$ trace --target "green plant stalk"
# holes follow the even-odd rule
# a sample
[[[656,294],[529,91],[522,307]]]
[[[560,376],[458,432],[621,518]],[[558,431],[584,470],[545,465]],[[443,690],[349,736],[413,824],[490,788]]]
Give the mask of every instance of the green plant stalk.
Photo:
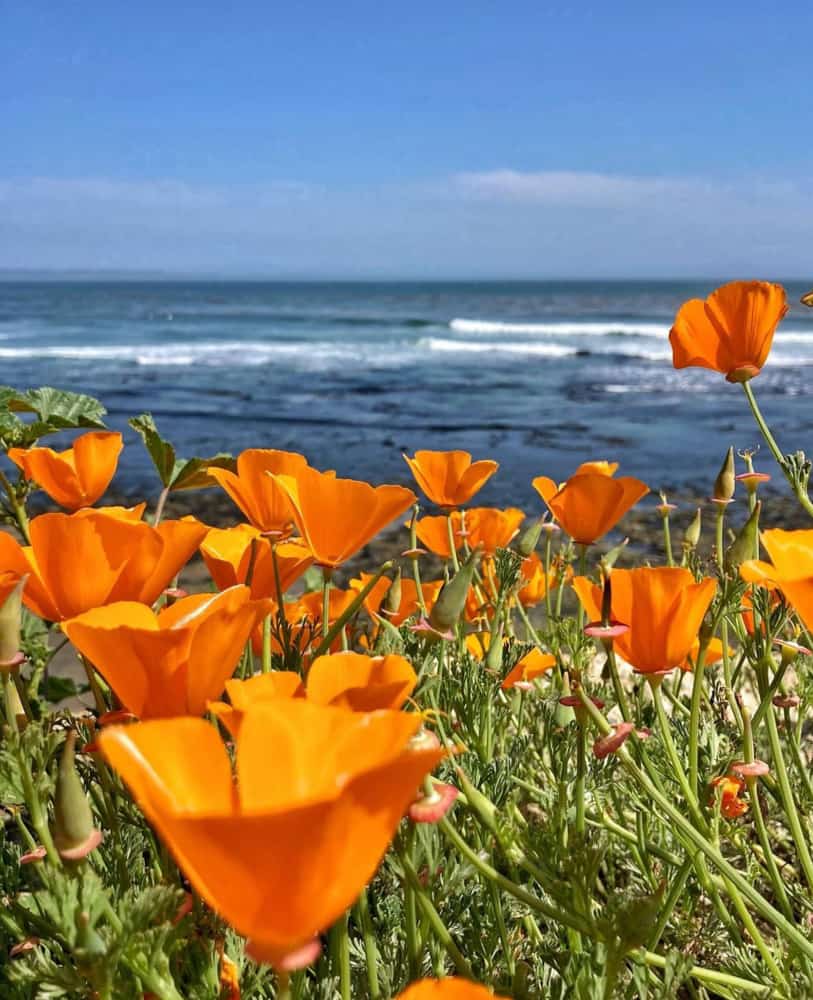
[[[795,481],[789,470],[785,457],[768,426],[759,408],[749,381],[742,382],[742,387],[756,423],[773,456],[787,480],[799,502],[806,512],[813,518],[813,505],[807,493],[800,484]]]
[[[695,825],[701,832],[707,832],[708,826],[700,810],[697,795],[693,790],[687,777],[672,737],[670,724],[664,708],[659,683],[650,683],[651,691],[664,747],[671,764],[674,776],[680,786],[687,803]]]
[[[333,972],[338,977],[341,1000],[351,1000],[351,978],[348,915],[345,911],[331,926],[329,934],[329,948]]]
[[[575,806],[575,833],[578,838],[583,839],[585,832],[585,789],[587,765],[586,756],[587,731],[586,726],[579,723],[577,741],[577,772],[574,790]]]
[[[672,550],[670,526],[670,519],[668,513],[663,515],[662,514],[663,527],[664,545],[667,563],[668,568],[674,567],[673,550]]]
[[[469,979],[475,979],[474,975],[467,961],[457,946],[427,893],[421,885],[417,874],[408,858],[403,850],[399,850],[398,855],[406,879],[434,935],[446,951],[459,975]]]
[[[545,598],[546,620],[549,625],[552,618],[552,603],[549,584],[551,571],[552,557],[552,531],[547,530],[546,535],[544,559],[545,585]]]
[[[813,944],[795,925],[790,922],[763,897],[744,877],[683,815],[638,767],[626,747],[622,746],[616,754],[626,770],[644,792],[655,801],[672,822],[673,826],[707,858],[728,882],[732,884],[751,904],[759,915],[769,923],[802,953],[809,958],[813,958]],[[611,726],[581,688],[578,695],[600,733],[604,736],[611,731]]]
[[[579,575],[583,577],[586,576],[586,564],[587,546],[583,544],[577,544],[579,556],[578,560],[579,570]],[[577,618],[579,631],[581,632],[584,626],[584,621],[585,615],[584,608],[580,600],[578,606]],[[558,615],[558,607],[557,609],[557,617]]]
[[[705,670],[705,660],[707,647],[704,643],[700,649],[694,666],[690,714],[688,752],[689,778],[689,785],[694,798],[697,799],[699,788],[699,729]]]
[[[451,561],[455,574],[459,571],[460,566],[455,545],[453,521],[452,516],[452,512],[450,511],[447,516],[447,530]]]
[[[339,634],[349,620],[358,612],[366,598],[375,585],[388,570],[392,568],[392,562],[388,561],[382,565],[376,573],[353,601],[337,619],[323,637],[322,641],[313,654],[314,659],[328,652],[333,641]]]
[[[329,628],[330,594],[332,570],[323,566],[322,620],[321,625],[321,631],[323,639],[323,644],[328,634]],[[327,645],[329,650],[330,644]]]
[[[10,503],[11,512],[14,516],[17,527],[26,544],[30,546],[29,520],[24,505],[20,504],[12,485],[4,473],[0,470],[0,483],[5,491]]]
[[[513,979],[516,969],[516,965],[510,943],[498,887],[492,882],[488,882],[488,888],[497,927],[507,968],[509,974]]]
[[[801,824],[782,751],[781,743],[774,713],[767,712],[765,718],[772,758],[782,804],[805,878],[809,888],[813,889],[813,864],[806,836]],[[767,665],[763,662],[757,668],[760,689],[764,691],[767,687]]]
[[[271,615],[266,615],[263,620],[262,631],[262,650],[261,673],[269,673],[271,670]]]
[[[628,700],[620,679],[614,648],[611,641],[605,644],[605,648],[614,692],[619,709],[623,720],[627,722],[631,721],[632,717]]]
[[[369,900],[366,886],[361,893],[355,907],[355,915],[362,932],[369,994],[370,1000],[377,1000],[381,996],[377,969],[379,957],[376,939],[369,908]]]
[[[291,1000],[292,996],[291,989],[291,980],[289,974],[285,971],[277,973],[277,985],[276,1000]]]
[[[416,597],[421,614],[424,618],[428,614],[423,594],[419,563],[419,559],[417,555],[412,555],[410,559],[412,566],[412,573],[416,589]],[[413,508],[409,527],[410,537],[410,549],[414,552],[417,548],[417,542],[416,525],[419,509],[417,502]]]

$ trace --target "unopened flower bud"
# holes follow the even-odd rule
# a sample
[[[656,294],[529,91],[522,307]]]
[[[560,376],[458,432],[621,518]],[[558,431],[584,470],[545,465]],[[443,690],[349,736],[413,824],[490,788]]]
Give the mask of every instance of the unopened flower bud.
[[[702,509],[698,507],[694,518],[687,528],[684,535],[683,544],[684,549],[689,550],[695,549],[700,539],[702,526]]]
[[[530,556],[535,550],[542,532],[543,524],[542,520],[538,519],[521,535],[517,545],[517,549],[520,555],[526,558]]]
[[[728,450],[720,471],[715,482],[712,498],[717,501],[730,501],[734,496],[736,480],[735,479],[735,467],[734,450],[732,445]]]
[[[429,624],[439,632],[445,632],[455,627],[464,611],[468,594],[480,556],[480,549],[475,549],[453,577],[442,588],[433,606],[429,616]]]
[[[629,542],[629,537],[625,537],[622,541],[607,552],[601,559],[601,567],[607,574],[611,570]]]
[[[485,665],[486,669],[496,674],[502,674],[503,654],[503,626],[501,622],[494,626],[490,635],[489,645],[485,661]]]
[[[401,581],[402,576],[400,567],[397,567],[392,580],[387,590],[382,603],[382,612],[390,615],[397,614],[401,605],[402,590]]]
[[[730,573],[736,572],[744,561],[753,558],[758,544],[759,526],[759,518],[761,507],[761,502],[757,501],[748,519],[728,549],[725,554],[725,568]]]
[[[1,573],[0,578],[0,599],[4,598],[0,611],[0,670],[11,669],[19,665],[21,617],[22,613],[22,593],[28,576],[19,577],[11,573]]]
[[[58,770],[55,797],[53,837],[55,846],[64,860],[73,861],[81,860],[101,842],[102,836],[100,831],[94,828],[91,809],[83,787],[75,768],[74,754],[76,735],[72,730],[66,739]]]

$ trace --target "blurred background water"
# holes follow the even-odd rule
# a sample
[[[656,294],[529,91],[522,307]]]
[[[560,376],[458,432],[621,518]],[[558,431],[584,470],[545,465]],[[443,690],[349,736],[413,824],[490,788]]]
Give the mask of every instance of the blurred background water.
[[[668,334],[676,309],[688,298],[707,295],[717,282],[361,283],[284,283],[221,281],[5,281],[0,282],[0,382],[20,388],[49,384],[98,396],[109,410],[111,426],[125,430],[130,447],[115,484],[124,492],[156,491],[156,480],[126,418],[148,409],[184,457],[260,446],[303,451],[315,465],[376,482],[409,480],[400,452],[423,448],[460,448],[501,461],[500,471],[481,495],[483,502],[534,506],[530,478],[541,473],[563,479],[585,458],[620,460],[622,472],[643,477],[655,488],[707,492],[727,445],[745,448],[760,442],[740,389],[713,372],[672,370]],[[768,365],[753,386],[785,450],[810,447],[813,358],[813,313],[797,303],[806,286],[787,285],[792,308],[780,327]],[[757,464],[770,469],[770,456],[763,452]]]

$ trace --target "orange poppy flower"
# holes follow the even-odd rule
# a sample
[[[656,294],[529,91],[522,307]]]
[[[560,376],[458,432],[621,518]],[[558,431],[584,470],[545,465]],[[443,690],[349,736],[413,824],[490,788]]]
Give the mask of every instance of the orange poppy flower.
[[[245,713],[260,704],[279,699],[306,698],[306,692],[302,679],[298,673],[291,671],[271,671],[267,673],[257,674],[246,679],[230,679],[225,682],[225,689],[230,702],[210,701],[206,709],[218,717],[232,737],[236,738],[239,732],[240,724]]]
[[[30,575],[24,593],[24,603],[36,614],[49,621],[60,621],[112,602],[124,600],[153,603],[198,547],[209,528],[192,518],[161,522],[158,528],[99,510],[88,508],[70,515],[58,513],[44,514],[32,520],[30,526],[31,546],[23,547],[8,535],[0,533],[0,568]]]
[[[416,536],[421,545],[440,558],[447,559],[451,558],[451,550],[449,540],[448,517],[445,515],[423,517],[415,522]],[[465,540],[464,527],[468,529],[468,513],[465,522],[460,511],[450,512],[455,547],[456,551],[462,547]]]
[[[105,728],[99,739],[103,753],[119,774],[199,895],[240,933],[250,939],[252,957],[277,963],[307,943],[348,908],[375,872],[422,779],[446,754],[442,749],[414,749],[409,742],[421,724],[420,715],[397,712],[356,713],[295,699],[260,704],[245,713],[236,742],[236,779],[227,752],[215,729],[203,720],[184,718]],[[275,765],[269,771],[269,748]]]
[[[261,531],[274,533],[286,538],[291,532],[294,520],[292,508],[288,495],[269,474],[282,474],[297,479],[301,472],[309,467],[306,458],[300,454],[272,449],[249,449],[242,452],[237,458],[237,474],[225,469],[210,468],[208,472],[227,493],[252,525]]]
[[[504,510],[492,508],[473,508],[466,512],[465,521],[468,532],[468,541],[471,548],[481,547],[486,557],[493,556],[498,548],[506,548],[517,534],[525,516],[524,512],[516,508],[508,508]]]
[[[614,527],[618,522],[648,491],[648,487],[642,482],[632,477],[615,478],[603,472],[588,472],[574,475],[559,488],[549,477],[537,477],[532,483],[561,527],[575,542],[585,545],[594,543]]]
[[[574,473],[576,475],[587,473],[595,473],[613,477],[619,466],[619,462],[612,462],[605,460],[592,460],[581,463]]]
[[[250,586],[252,597],[256,599],[267,597],[278,598],[272,542],[259,529],[250,525],[242,524],[231,528],[210,530],[200,546],[200,551],[215,584],[221,590],[239,583],[245,583],[252,560],[252,546],[254,547],[253,566]],[[313,556],[308,548],[295,540],[276,544],[276,561],[283,595],[302,575],[313,562]]]
[[[735,281],[717,288],[706,300],[695,299],[688,301],[680,308],[670,334],[674,367],[678,369],[693,366],[708,368],[724,374],[729,382],[744,382],[759,374],[767,359],[777,325],[788,310],[785,291],[781,285],[758,281]]]
[[[314,555],[316,562],[325,567],[337,567],[349,559],[397,517],[404,513],[415,501],[415,493],[403,487],[387,485],[375,487],[360,481],[338,478],[333,473],[324,473],[308,467],[300,471],[296,479],[282,475],[272,477],[288,495],[293,506],[293,515],[297,528]]]
[[[487,987],[459,978],[450,977],[438,980],[425,979],[412,984],[407,990],[400,994],[397,1000],[496,1000],[495,995]]]
[[[70,510],[90,506],[98,500],[106,490],[116,471],[118,458],[123,446],[121,433],[115,432],[91,432],[77,437],[71,448],[61,452],[57,452],[47,447],[13,448],[8,451],[8,456],[23,472],[26,478],[34,481],[59,505]]]
[[[441,451],[419,450],[413,458],[403,455],[422,491],[430,501],[441,507],[457,507],[467,502],[498,469],[498,463],[491,460],[483,460],[472,463],[471,453],[463,451]]]
[[[744,788],[744,782],[738,778],[727,774],[713,779],[711,783],[712,791],[709,803],[713,808],[718,793],[720,796],[720,809],[723,816],[729,819],[734,819],[744,814],[749,808],[748,803],[739,797]],[[715,791],[718,787],[722,788],[719,793]]]
[[[537,605],[544,599],[547,592],[554,589],[558,586],[558,577],[555,571],[551,570],[550,574],[546,576],[543,562],[537,553],[533,553],[523,561],[521,568],[521,578],[522,584],[517,594],[517,598],[524,607],[531,607]]]
[[[322,656],[313,661],[307,675],[306,686],[307,698],[316,703],[347,708],[356,711],[373,711],[377,709],[401,709],[417,684],[417,677],[409,662],[404,657],[394,654],[373,657],[351,652],[341,652],[328,656]]]
[[[398,610],[386,614],[387,620],[397,628],[407,619],[418,613],[419,609],[416,584],[413,579],[403,577],[400,582],[401,594]],[[375,618],[382,613],[381,606],[392,582],[386,578],[380,578],[364,600],[364,606],[371,618]],[[422,582],[421,589],[426,609],[431,609],[443,584],[442,580]],[[359,577],[350,581],[350,588],[356,593],[360,593],[372,578],[372,574],[361,573]]]
[[[660,567],[613,571],[611,577],[612,591],[611,618],[629,626],[629,631],[613,640],[616,651],[640,673],[656,673],[680,666],[690,654],[704,617],[716,591],[716,581],[708,577],[696,584],[693,575],[686,569]],[[601,618],[602,589],[585,577],[576,577],[572,583],[591,621]]]
[[[808,629],[813,628],[813,529],[791,530],[772,529],[762,532],[760,537],[763,546],[771,559],[771,563],[760,560],[749,560],[741,564],[740,574],[746,581],[759,584],[770,589],[778,587],[796,611]]]
[[[507,690],[514,688],[530,688],[534,680],[543,675],[555,666],[556,658],[552,654],[542,652],[537,646],[523,656],[506,676],[501,685],[502,689]]]
[[[73,644],[95,667],[108,683],[125,708],[141,719],[204,714],[208,701],[219,696],[238,662],[250,634],[256,624],[269,611],[268,602],[251,602],[249,588],[237,586],[217,594],[200,594],[184,598],[156,613],[142,603],[119,602],[95,609],[62,623],[62,628]]]
[[[705,666],[710,666],[722,660],[724,647],[720,639],[716,637],[712,637],[707,644],[704,660]],[[699,654],[700,642],[698,637],[693,643],[688,656],[680,665],[680,669],[686,672],[693,672]]]

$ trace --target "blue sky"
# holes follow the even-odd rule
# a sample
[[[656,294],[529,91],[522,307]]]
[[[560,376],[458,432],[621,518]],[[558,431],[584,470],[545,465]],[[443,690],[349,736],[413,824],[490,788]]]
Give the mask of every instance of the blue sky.
[[[107,3],[56,4],[4,4],[0,37],[0,267],[139,268],[296,276],[545,277],[729,275],[800,276],[813,272],[813,143],[813,9],[809,4],[705,3],[425,3]]]

